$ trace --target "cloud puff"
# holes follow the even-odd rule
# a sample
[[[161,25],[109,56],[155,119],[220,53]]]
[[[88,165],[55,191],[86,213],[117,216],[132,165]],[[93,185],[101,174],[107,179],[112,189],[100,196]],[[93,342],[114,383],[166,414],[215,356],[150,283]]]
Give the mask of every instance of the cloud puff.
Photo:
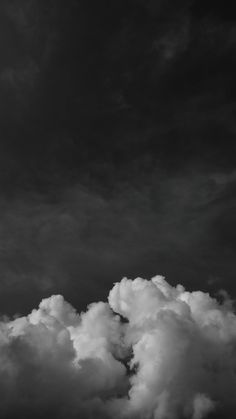
[[[120,283],[116,283],[110,292],[107,303],[100,302],[91,304],[85,313],[78,314],[74,308],[59,295],[55,295],[42,301],[37,310],[33,310],[28,316],[11,319],[2,318],[0,328],[0,417],[5,418],[25,417],[92,418],[96,417],[124,419],[163,419],[184,418],[201,419],[212,413],[226,409],[231,412],[235,410],[236,366],[236,317],[229,301],[219,302],[203,292],[187,292],[183,286],[171,287],[162,276],[156,276],[150,281],[139,278],[132,280],[124,278]]]

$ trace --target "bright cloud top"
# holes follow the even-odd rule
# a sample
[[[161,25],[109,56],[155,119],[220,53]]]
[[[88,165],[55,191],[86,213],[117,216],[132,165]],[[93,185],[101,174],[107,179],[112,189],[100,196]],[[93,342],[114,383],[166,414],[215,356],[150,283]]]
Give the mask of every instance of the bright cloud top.
[[[221,304],[204,292],[186,292],[183,286],[172,287],[159,275],[149,281],[139,278],[132,280],[124,278],[120,283],[116,283],[110,292],[107,303],[100,302],[91,304],[86,312],[80,314],[59,295],[53,296],[41,302],[38,309],[25,317],[20,317],[13,320],[3,319],[0,325],[0,418],[31,417],[83,418],[148,419],[173,419],[184,418],[201,419],[216,412],[233,412],[236,408],[236,318],[230,301],[225,301]]]

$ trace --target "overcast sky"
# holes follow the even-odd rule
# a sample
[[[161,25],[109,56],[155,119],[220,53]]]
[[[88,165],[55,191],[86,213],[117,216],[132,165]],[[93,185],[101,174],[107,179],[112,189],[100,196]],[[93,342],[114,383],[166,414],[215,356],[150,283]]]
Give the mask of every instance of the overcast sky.
[[[90,302],[105,298],[113,283],[124,277],[163,275],[174,285],[180,282],[189,288],[215,292],[223,288],[235,296],[235,248],[236,240],[235,197],[236,179],[235,156],[235,106],[236,36],[234,2],[155,0],[59,0],[2,0],[0,7],[0,216],[0,295],[1,313],[27,313],[44,297],[60,292],[80,310]]]

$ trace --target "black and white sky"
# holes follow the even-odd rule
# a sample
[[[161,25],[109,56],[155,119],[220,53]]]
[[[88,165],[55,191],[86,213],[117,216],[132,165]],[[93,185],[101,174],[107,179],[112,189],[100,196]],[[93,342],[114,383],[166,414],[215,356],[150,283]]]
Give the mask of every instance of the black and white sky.
[[[0,148],[0,249],[0,304],[4,313],[27,312],[43,297],[60,292],[79,308],[85,308],[88,303],[106,296],[113,282],[125,275],[149,277],[157,273],[165,274],[173,284],[179,281],[189,287],[213,291],[223,287],[235,296],[235,225],[235,196],[236,178],[235,155],[235,129],[236,13],[231,2],[200,1],[140,0],[2,0],[0,7]]]
[[[7,316],[28,314],[44,298],[61,293],[80,313],[92,301],[105,301],[113,284],[124,277],[149,279],[158,274],[164,275],[173,287],[180,283],[190,291],[199,289],[212,295],[236,297],[236,265],[235,261],[236,231],[236,12],[233,1],[187,0],[1,0],[0,5],[0,312]],[[195,402],[208,410],[211,400],[201,398]],[[204,412],[193,413],[193,419],[202,419]],[[155,419],[168,418],[159,412]]]

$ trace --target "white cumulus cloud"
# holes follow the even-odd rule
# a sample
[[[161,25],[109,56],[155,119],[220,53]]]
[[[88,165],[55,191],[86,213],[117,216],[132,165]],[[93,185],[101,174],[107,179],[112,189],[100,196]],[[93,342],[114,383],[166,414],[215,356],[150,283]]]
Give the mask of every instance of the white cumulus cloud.
[[[185,418],[198,419],[224,412],[231,412],[233,418],[236,411],[236,316],[227,300],[221,304],[209,295],[200,291],[188,293],[181,284],[173,288],[162,276],[156,276],[150,281],[139,278],[132,280],[125,278],[113,287],[106,302],[91,303],[86,312],[80,314],[58,294],[42,301],[37,309],[33,310],[28,316],[2,320],[0,326],[0,418],[37,418],[46,417],[91,419],[95,418],[136,419],[180,419]]]

